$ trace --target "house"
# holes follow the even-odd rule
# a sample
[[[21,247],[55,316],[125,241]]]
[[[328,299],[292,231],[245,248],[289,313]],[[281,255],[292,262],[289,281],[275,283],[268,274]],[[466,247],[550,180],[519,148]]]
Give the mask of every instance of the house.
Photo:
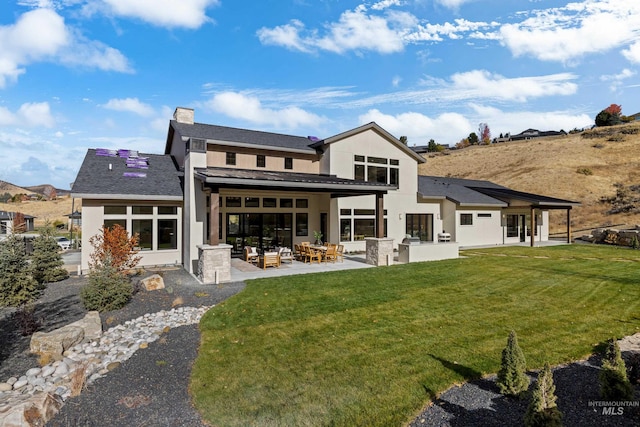
[[[0,211],[0,239],[9,235],[14,234],[15,231],[19,231],[20,233],[32,231],[34,230],[34,219],[37,217],[16,212]],[[20,224],[15,224],[16,221],[20,221]],[[19,230],[15,230],[17,226]]]
[[[511,135],[509,139],[510,141],[525,140],[537,138],[541,137],[558,136],[565,136],[568,134],[564,130],[558,131],[541,131],[534,129],[530,128],[520,133],[515,135]]]
[[[369,262],[376,265],[389,263],[398,244],[408,235],[438,245],[438,234],[450,233],[457,257],[457,245],[496,244],[515,241],[514,232],[533,228],[538,239],[548,239],[548,209],[569,209],[577,203],[516,192],[491,183],[476,181],[469,183],[418,176],[418,165],[427,161],[374,122],[324,139],[279,134],[198,123],[194,121],[194,109],[177,108],[170,123],[163,155],[145,154],[124,150],[88,150],[72,189],[72,197],[82,198],[82,270],[87,271],[90,246],[88,239],[99,232],[102,225],[120,224],[140,237],[142,265],[179,264],[206,282],[229,280],[230,257],[241,256],[244,246],[258,246],[260,250],[312,241],[316,233],[321,233],[324,241],[339,242],[349,251],[365,251]]]

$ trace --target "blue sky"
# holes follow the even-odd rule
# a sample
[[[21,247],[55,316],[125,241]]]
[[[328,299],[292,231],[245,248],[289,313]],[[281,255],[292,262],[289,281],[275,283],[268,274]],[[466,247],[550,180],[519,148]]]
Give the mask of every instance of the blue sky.
[[[408,136],[409,145],[425,145],[432,137],[437,143],[453,144],[487,122],[494,136],[507,132],[518,133],[530,127],[545,130],[567,130],[592,125],[596,114],[612,103],[620,104],[624,115],[640,112],[640,2],[636,0],[567,1],[553,0],[387,0],[366,2],[327,0],[259,1],[223,0],[7,0],[0,5],[0,179],[22,186],[49,183],[68,190],[88,148],[128,148],[150,153],[162,153],[169,121],[176,106],[194,108],[197,122],[325,138],[374,120],[397,137]]]

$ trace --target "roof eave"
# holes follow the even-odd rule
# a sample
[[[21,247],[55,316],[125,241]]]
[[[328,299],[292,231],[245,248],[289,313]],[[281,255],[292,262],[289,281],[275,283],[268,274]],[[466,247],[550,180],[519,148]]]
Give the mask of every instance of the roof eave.
[[[105,200],[137,200],[150,201],[154,200],[165,201],[182,201],[184,196],[158,195],[147,195],[125,194],[107,194],[85,193],[71,193],[72,198],[84,199]]]

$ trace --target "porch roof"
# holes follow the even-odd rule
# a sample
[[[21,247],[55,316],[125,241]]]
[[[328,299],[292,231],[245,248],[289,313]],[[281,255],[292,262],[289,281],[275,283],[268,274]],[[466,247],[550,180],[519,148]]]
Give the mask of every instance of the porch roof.
[[[445,198],[452,201],[461,206],[509,207],[520,201],[529,204],[533,207],[547,209],[570,209],[575,206],[580,206],[578,202],[518,191],[487,181],[456,178],[425,176],[419,176],[419,193],[426,198]]]
[[[385,193],[390,190],[395,190],[396,186],[372,182],[339,178],[334,175],[328,175],[287,172],[280,172],[256,170],[211,167],[207,168],[196,168],[194,172],[195,177],[205,183],[220,188],[236,188],[289,191],[330,192],[333,197],[339,197],[359,195],[367,195]]]

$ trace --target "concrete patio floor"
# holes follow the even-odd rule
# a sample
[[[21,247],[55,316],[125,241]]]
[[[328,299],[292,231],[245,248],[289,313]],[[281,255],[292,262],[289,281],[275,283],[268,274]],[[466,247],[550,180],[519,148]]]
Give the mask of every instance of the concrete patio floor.
[[[344,262],[336,261],[337,262],[306,263],[299,261],[281,263],[280,268],[270,267],[263,269],[247,262],[239,258],[232,258],[231,263],[231,281],[234,282],[260,278],[284,276],[300,274],[317,273],[374,267],[366,263],[364,254],[344,255]]]

